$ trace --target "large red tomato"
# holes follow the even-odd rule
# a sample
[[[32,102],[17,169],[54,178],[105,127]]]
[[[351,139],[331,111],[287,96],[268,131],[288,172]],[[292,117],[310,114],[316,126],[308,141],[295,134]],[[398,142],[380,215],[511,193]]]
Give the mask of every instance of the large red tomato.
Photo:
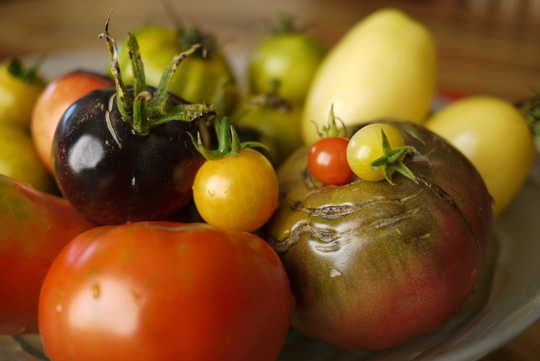
[[[139,222],[117,226],[107,226],[95,229],[78,236],[65,248],[52,265],[43,284],[39,307],[40,328],[46,353],[52,360],[103,361],[141,360],[224,361],[274,361],[278,356],[287,334],[294,301],[287,276],[279,258],[272,248],[257,236],[246,233],[227,232],[206,224],[192,224]]]

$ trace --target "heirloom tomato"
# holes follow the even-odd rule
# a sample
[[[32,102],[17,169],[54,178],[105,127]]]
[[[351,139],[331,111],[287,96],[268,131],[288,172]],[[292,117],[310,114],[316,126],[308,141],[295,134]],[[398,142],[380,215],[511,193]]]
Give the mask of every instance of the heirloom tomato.
[[[25,128],[29,126],[33,108],[39,95],[45,87],[45,81],[39,76],[38,71],[43,58],[39,58],[35,64],[26,69],[18,59],[10,59],[4,60],[0,66],[0,123],[9,123],[16,124]]]
[[[46,354],[54,361],[125,361],[149,360],[216,361],[275,361],[288,333],[291,311],[294,303],[287,275],[279,258],[269,245],[257,236],[247,233],[225,231],[204,223],[182,224],[178,223],[136,222],[117,226],[105,226],[83,233],[68,244],[52,265],[44,281],[39,303],[39,326]]]
[[[274,82],[278,82],[280,86],[277,92],[278,96],[295,105],[299,105],[303,103],[315,73],[324,56],[326,51],[320,41],[315,37],[293,29],[291,18],[287,15],[283,14],[278,28],[269,36],[259,43],[250,56],[248,67],[248,78],[250,91],[255,94],[271,92]]]
[[[298,150],[277,170],[280,187],[280,205],[261,233],[280,255],[288,273],[296,303],[292,317],[292,326],[307,336],[346,349],[384,349],[400,345],[433,331],[448,321],[474,291],[484,261],[492,223],[491,198],[477,170],[462,154],[441,137],[413,122],[381,119],[376,121],[396,128],[405,143],[417,149],[406,163],[417,181],[413,181],[398,173],[393,175],[393,186],[385,181],[374,182],[355,180],[341,186],[321,187],[314,181],[307,170],[308,147]]]
[[[213,107],[203,104],[188,104],[182,99],[167,92],[172,76],[182,60],[197,48],[192,48],[173,57],[165,71],[159,88],[146,87],[144,71],[135,37],[130,36],[129,45],[136,78],[133,88],[126,88],[118,70],[116,44],[109,34],[107,21],[105,34],[112,60],[112,71],[115,77],[116,87],[99,89],[84,96],[69,107],[59,123],[55,133],[52,153],[54,174],[61,192],[70,203],[89,219],[100,224],[116,224],[135,221],[160,219],[171,215],[190,201],[192,184],[197,170],[204,160],[193,146],[188,134],[204,127],[203,120],[215,114]]]
[[[51,156],[51,152],[54,135],[57,126],[62,116],[69,106],[84,95],[96,89],[115,86],[113,80],[101,75],[85,71],[75,71],[63,75],[51,81],[37,99],[30,122],[32,139],[39,156],[48,171],[52,173]]]
[[[0,279],[0,289],[3,295],[0,299],[0,334],[9,335],[38,332],[38,304],[40,288],[46,273],[52,262],[66,244],[79,234],[95,226],[89,222],[63,199],[41,192],[25,184],[0,174],[0,263],[2,267],[2,275]]]
[[[196,146],[207,159],[197,172],[193,186],[193,198],[198,211],[203,219],[208,223],[221,228],[249,232],[259,229],[271,216],[278,204],[278,182],[276,174],[272,165],[266,157],[256,150],[247,147],[252,146],[265,146],[256,142],[247,142],[241,143],[234,128],[228,124],[228,117],[216,122],[216,126],[219,139],[218,149],[213,151],[205,148],[200,141]]]
[[[490,193],[494,200],[494,214],[498,215],[505,209],[520,189],[529,174],[535,160],[536,154],[533,136],[525,118],[514,105],[503,99],[491,96],[482,96],[478,95],[463,98],[446,106],[427,120],[426,127],[445,138],[462,152],[476,167],[484,180]]]

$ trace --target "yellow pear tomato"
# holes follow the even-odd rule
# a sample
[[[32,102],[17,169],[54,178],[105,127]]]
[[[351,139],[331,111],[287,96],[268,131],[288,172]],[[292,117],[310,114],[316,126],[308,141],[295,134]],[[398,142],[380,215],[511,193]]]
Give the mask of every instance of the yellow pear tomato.
[[[305,102],[302,123],[303,140],[308,145],[319,139],[313,121],[321,128],[326,123],[328,110],[333,103],[336,117],[341,119],[349,126],[363,123],[383,117],[394,117],[419,123],[425,120],[430,109],[430,104],[436,89],[437,71],[437,53],[434,38],[427,28],[401,11],[389,7],[377,11],[362,20],[347,33],[328,54],[320,65],[315,75]]]

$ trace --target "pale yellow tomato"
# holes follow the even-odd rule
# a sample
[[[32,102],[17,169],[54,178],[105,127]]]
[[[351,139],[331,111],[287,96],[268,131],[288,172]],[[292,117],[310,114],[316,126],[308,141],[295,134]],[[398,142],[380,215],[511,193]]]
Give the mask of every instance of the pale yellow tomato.
[[[424,121],[428,114],[437,83],[437,53],[434,38],[427,28],[401,11],[394,9],[381,9],[368,16],[351,29],[330,51],[320,65],[315,75],[305,102],[302,123],[302,133],[305,144],[311,144],[319,139],[313,121],[321,128],[326,124],[328,110],[333,104],[336,117],[341,119],[349,126],[363,123],[386,117],[394,117],[420,123]]]
[[[473,164],[477,168],[494,200],[494,216],[498,215],[512,200],[521,188],[531,169],[535,159],[536,153],[532,134],[526,121],[523,116],[514,105],[507,101],[493,96],[470,96],[452,103],[433,115],[426,123],[426,127],[445,138],[463,153]]]

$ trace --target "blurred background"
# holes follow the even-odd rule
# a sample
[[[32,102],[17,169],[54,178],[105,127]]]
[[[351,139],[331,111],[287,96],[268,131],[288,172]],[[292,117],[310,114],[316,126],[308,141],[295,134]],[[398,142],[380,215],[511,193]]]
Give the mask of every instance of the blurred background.
[[[110,29],[113,37],[120,39],[143,24],[174,25],[174,14],[186,25],[197,25],[203,30],[215,34],[228,56],[245,58],[260,40],[269,34],[271,25],[275,23],[279,13],[285,11],[292,15],[299,26],[320,39],[329,49],[356,23],[373,10],[390,6],[400,8],[426,25],[433,32],[439,48],[439,87],[448,91],[469,94],[490,94],[516,101],[529,97],[534,90],[540,90],[540,0],[294,0],[199,0],[195,1],[175,0],[150,1],[146,0],[0,0],[0,60],[7,57],[34,57],[41,54],[48,54],[47,67],[59,73],[66,67],[78,67],[72,59],[98,59],[105,64],[108,58],[105,42],[97,37],[103,30],[109,11],[114,8]],[[540,322],[504,347],[487,356],[482,360],[540,360]]]
[[[278,12],[288,11],[305,30],[320,38],[330,48],[349,28],[367,14],[380,7],[391,6],[401,8],[425,24],[433,33],[438,43],[440,55],[440,86],[451,91],[474,93],[490,93],[515,101],[528,96],[540,85],[540,0],[294,0],[230,0],[226,1],[210,0],[187,1],[183,0],[144,1],[139,0],[0,0],[0,58],[40,53],[93,51],[106,53],[106,46],[96,36],[103,31],[108,12],[114,7],[111,29],[112,35],[121,38],[142,24],[173,24],[168,7],[187,25],[198,25],[204,30],[215,33],[227,53],[245,54],[269,32],[269,24],[275,23]]]

